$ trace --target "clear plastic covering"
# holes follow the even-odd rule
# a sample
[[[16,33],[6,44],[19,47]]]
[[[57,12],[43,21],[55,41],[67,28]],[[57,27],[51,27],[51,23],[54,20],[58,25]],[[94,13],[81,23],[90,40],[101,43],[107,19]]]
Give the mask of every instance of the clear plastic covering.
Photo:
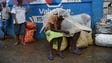
[[[74,34],[74,33],[84,30],[91,31],[91,27],[90,29],[91,23],[90,25],[91,21],[90,16],[87,14],[82,14],[71,16],[69,11],[61,8],[57,8],[55,9],[43,16],[43,26],[40,32],[42,32],[44,28],[45,27],[47,22],[49,18],[52,14],[58,14],[60,17],[60,15],[63,16],[64,20],[62,23],[62,30],[69,31],[70,33],[70,34],[66,36],[73,36]]]
[[[73,18],[73,16],[68,16],[70,17],[66,17],[62,24],[62,30],[69,31],[69,35],[65,35],[69,37],[70,36],[72,36],[76,33],[84,30],[89,31],[93,31],[91,29],[87,24],[83,23],[84,20],[83,19],[78,17],[79,16],[75,16],[76,17],[80,19],[77,19]]]
[[[69,16],[70,12],[67,10],[61,8],[57,8],[55,9],[54,9],[51,11],[45,14],[42,18],[43,22],[42,20],[43,24],[43,26],[40,32],[41,33],[46,25],[48,20],[50,17],[51,16],[54,14],[58,14],[59,17],[60,15],[64,17],[65,17]]]

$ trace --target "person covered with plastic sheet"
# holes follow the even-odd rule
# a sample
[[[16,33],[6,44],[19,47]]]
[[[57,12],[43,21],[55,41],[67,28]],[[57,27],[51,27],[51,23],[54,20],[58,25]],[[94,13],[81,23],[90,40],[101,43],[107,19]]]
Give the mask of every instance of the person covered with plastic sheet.
[[[62,41],[63,33],[69,34],[67,33],[69,32],[61,30],[61,24],[63,20],[64,20],[62,16],[58,16],[57,14],[52,14],[48,19],[46,26],[45,25],[46,36],[49,43],[49,53],[48,58],[49,60],[53,60],[54,59],[53,52],[52,47],[53,49],[53,41],[58,40],[58,45],[57,54],[62,58],[64,58],[64,56],[62,52],[63,51],[60,51]]]
[[[85,38],[79,36],[82,34],[82,31],[88,32],[92,31],[90,27],[91,23],[90,25],[90,20],[91,20],[89,15],[88,14],[84,14],[76,15],[74,19],[74,16],[72,16],[70,15],[70,11],[68,11],[64,9],[60,8],[57,8],[55,9],[51,11],[45,15],[44,16],[43,22],[44,26],[42,28],[40,32],[42,32],[43,29],[46,24],[46,19],[47,21],[50,15],[51,17],[51,14],[58,13],[58,16],[63,16],[64,19],[61,24],[61,30],[63,30],[69,32],[68,34],[64,34],[65,37],[68,37],[68,42],[70,46],[69,47],[70,52],[77,54],[80,54],[80,52],[77,45],[79,37],[80,38],[83,40]]]
[[[82,31],[89,32],[91,31],[90,26],[90,24],[86,22],[85,24],[84,21],[86,21],[90,20],[90,17],[86,14],[79,14],[81,15],[77,15],[73,17],[70,16],[66,17],[62,24],[62,29],[61,27],[62,30],[69,31],[69,34],[65,34],[66,37],[68,37],[69,48],[70,52],[74,53],[75,54],[81,54],[81,53],[77,45],[78,41],[78,40],[80,37],[80,35]],[[82,37],[82,39],[83,39],[83,38]]]
[[[26,17],[25,19],[26,13],[30,10],[26,10],[23,5],[23,3],[22,5],[23,0],[17,0],[18,4],[13,6],[11,13],[13,14],[14,20],[14,29],[16,36],[16,41],[18,41],[14,44],[17,45],[20,43],[23,43],[21,44],[25,45],[24,41],[25,29],[25,25]]]
[[[1,24],[2,22],[1,26],[2,24],[2,29],[4,33],[4,38],[5,40],[5,36],[7,33],[8,21],[10,17],[10,9],[7,5],[7,4],[6,0],[3,0],[1,4],[2,8],[1,13]]]

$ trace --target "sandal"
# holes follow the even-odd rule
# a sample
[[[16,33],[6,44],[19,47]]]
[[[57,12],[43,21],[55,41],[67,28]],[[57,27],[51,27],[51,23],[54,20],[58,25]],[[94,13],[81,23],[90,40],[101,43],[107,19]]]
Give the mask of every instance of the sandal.
[[[64,58],[64,54],[61,52],[60,51],[57,55],[62,58]]]
[[[54,58],[55,57],[51,54],[49,54],[48,57],[49,60],[53,60]]]
[[[79,55],[82,53],[78,50],[74,50],[73,53]]]

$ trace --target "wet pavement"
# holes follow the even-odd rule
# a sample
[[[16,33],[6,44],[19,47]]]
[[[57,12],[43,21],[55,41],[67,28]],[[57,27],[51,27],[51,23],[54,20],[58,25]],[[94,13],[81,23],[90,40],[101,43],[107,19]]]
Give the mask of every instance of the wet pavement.
[[[15,41],[11,39],[8,39],[4,41],[2,39],[0,42],[0,63],[112,63],[112,48],[108,48],[95,46],[90,46],[87,48],[81,49],[82,54],[80,55],[71,54],[70,52],[66,50],[67,51],[64,51],[65,58],[63,59],[59,57],[56,54],[54,59],[53,61],[49,61],[47,57],[48,51],[48,44],[46,40],[37,40],[33,43],[27,44],[26,46],[19,44],[21,45],[15,46],[14,47],[14,43]]]

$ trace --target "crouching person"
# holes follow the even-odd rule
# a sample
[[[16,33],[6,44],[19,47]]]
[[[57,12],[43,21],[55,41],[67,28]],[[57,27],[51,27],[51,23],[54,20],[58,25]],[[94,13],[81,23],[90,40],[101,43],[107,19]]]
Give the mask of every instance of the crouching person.
[[[92,31],[90,27],[90,20],[91,20],[89,15],[87,14],[78,14],[80,15],[75,15],[72,17],[66,17],[62,24],[62,30],[69,31],[69,34],[65,34],[66,37],[68,37],[69,48],[70,52],[74,53],[75,54],[81,54],[80,50],[78,48],[78,42],[79,44],[78,40],[79,38],[83,39],[85,39],[81,37],[82,31],[87,32],[88,33]],[[87,37],[86,35],[85,37]]]
[[[58,16],[57,14],[52,14],[54,15],[50,15],[52,16],[48,19],[47,24],[45,28],[46,34],[47,39],[49,43],[49,53],[48,58],[49,60],[53,60],[54,58],[53,53],[53,49],[52,51],[53,47],[53,44],[54,40],[57,40],[58,44],[57,55],[62,58],[64,58],[64,56],[62,52],[63,51],[60,51],[61,46],[62,42],[63,33],[69,34],[68,33],[67,31],[62,31],[61,28],[61,24],[63,20],[64,20],[62,16]]]

